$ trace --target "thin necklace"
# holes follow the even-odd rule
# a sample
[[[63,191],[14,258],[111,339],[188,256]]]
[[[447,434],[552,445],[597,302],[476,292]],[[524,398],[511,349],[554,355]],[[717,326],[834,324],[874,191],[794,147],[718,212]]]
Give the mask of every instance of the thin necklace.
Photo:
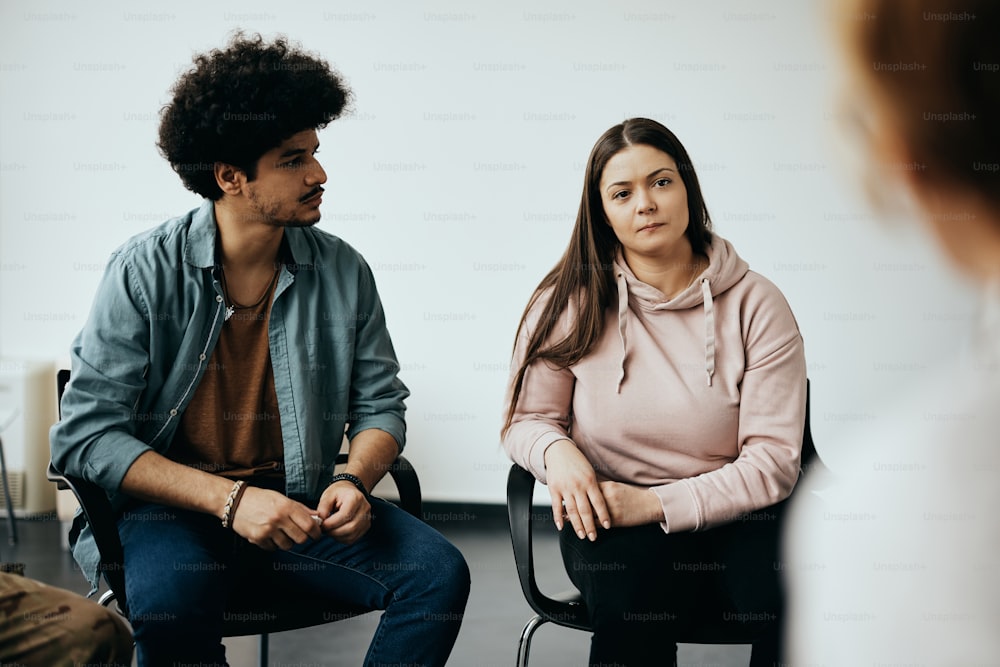
[[[248,305],[240,304],[230,297],[226,278],[224,268],[220,266],[220,273],[222,286],[224,295],[227,305],[225,319],[227,321],[232,317],[236,310],[249,309],[258,308],[270,292],[273,284],[280,270],[280,265],[275,269],[274,273],[265,286],[264,290],[255,303]]]

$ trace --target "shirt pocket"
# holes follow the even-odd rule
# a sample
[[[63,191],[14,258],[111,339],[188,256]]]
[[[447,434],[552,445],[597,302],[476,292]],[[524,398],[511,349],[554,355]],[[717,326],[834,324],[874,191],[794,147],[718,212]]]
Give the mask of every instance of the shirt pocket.
[[[309,374],[311,391],[317,396],[336,396],[349,393],[353,362],[356,331],[354,327],[344,326],[327,326],[306,330],[306,341],[307,363],[305,371]]]

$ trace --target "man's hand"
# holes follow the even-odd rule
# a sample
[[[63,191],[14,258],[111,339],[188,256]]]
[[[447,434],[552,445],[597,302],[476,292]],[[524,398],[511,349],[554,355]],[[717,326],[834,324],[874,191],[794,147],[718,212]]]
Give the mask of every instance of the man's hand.
[[[661,522],[664,520],[663,510],[658,497],[647,488],[611,481],[601,481],[599,485],[611,516],[612,525],[616,527],[629,527]]]
[[[341,480],[327,487],[320,499],[316,513],[321,520],[320,527],[323,533],[345,544],[352,544],[366,534],[371,527],[372,517],[372,508],[365,496],[350,481]]]
[[[282,549],[287,550],[310,539],[319,539],[321,535],[320,527],[312,517],[316,513],[306,506],[293,500],[278,492],[254,487],[248,487],[239,503],[233,516],[232,526],[234,531],[252,544],[266,550]]]
[[[579,539],[588,538],[593,542],[597,537],[595,519],[606,528],[611,527],[611,518],[593,467],[582,453],[570,440],[559,440],[549,446],[544,455],[547,481],[552,501],[553,517],[557,530],[562,530],[564,522],[568,519]]]

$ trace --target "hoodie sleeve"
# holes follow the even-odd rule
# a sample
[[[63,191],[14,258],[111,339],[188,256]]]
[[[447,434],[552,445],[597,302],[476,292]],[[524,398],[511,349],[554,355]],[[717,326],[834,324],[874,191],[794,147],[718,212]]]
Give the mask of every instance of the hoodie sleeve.
[[[665,519],[661,526],[665,532],[700,530],[730,522],[747,513],[778,503],[789,496],[798,478],[805,418],[806,372],[803,342],[793,315],[785,299],[773,284],[762,280],[760,297],[748,300],[742,311],[746,365],[740,388],[738,439],[739,454],[735,460],[718,469],[673,483],[651,488],[661,501]]]
[[[502,444],[511,460],[532,473],[540,482],[546,483],[544,453],[548,446],[561,439],[570,439],[571,411],[575,377],[569,369],[560,369],[546,361],[536,361],[526,369],[518,402],[514,410],[510,428],[503,434]],[[534,304],[520,329],[515,345],[511,365],[511,372],[504,403],[504,418],[512,396],[517,372],[524,360],[529,339],[544,307],[544,299],[540,298]],[[563,322],[568,321],[564,312]],[[565,332],[555,334],[564,336]]]

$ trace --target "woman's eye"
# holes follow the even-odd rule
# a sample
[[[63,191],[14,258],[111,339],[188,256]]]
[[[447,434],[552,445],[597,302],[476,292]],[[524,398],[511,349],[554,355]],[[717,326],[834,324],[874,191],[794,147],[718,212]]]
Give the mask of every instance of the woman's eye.
[[[613,194],[613,199],[623,199],[627,197],[629,193],[629,191],[623,190],[617,192]]]
[[[664,187],[672,182],[669,178],[663,178],[656,180],[654,185],[658,187]]]

